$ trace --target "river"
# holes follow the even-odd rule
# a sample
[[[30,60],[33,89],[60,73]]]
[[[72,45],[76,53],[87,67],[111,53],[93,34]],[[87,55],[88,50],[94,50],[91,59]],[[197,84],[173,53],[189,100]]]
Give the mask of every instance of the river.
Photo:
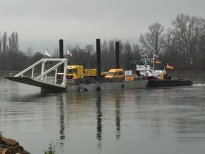
[[[33,154],[43,154],[48,148],[50,144],[54,145],[58,154],[123,154],[127,153],[132,154],[204,154],[205,148],[205,82],[204,78],[198,78],[194,77],[194,85],[185,87],[177,87],[159,88],[98,92],[52,93],[41,93],[39,88],[10,81],[0,77],[0,131],[3,131],[3,136],[16,139],[25,149]]]

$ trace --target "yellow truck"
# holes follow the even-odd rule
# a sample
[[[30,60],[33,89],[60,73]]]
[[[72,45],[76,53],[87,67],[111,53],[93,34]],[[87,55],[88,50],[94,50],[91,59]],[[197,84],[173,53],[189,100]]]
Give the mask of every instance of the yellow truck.
[[[108,81],[124,81],[125,75],[124,74],[124,70],[120,68],[118,69],[110,69],[105,77],[105,80]]]
[[[68,65],[67,67],[67,71],[66,75],[67,79],[72,79],[83,78],[83,66],[79,65]]]
[[[68,65],[67,67],[67,71],[66,75],[67,79],[71,79],[76,81],[79,82],[81,81],[82,82],[90,83],[96,81],[97,77],[97,69],[84,69],[82,65]],[[101,75],[102,80],[105,77],[106,73],[107,72],[102,72]]]
[[[83,76],[86,77],[96,77],[97,75],[97,69],[83,69]]]

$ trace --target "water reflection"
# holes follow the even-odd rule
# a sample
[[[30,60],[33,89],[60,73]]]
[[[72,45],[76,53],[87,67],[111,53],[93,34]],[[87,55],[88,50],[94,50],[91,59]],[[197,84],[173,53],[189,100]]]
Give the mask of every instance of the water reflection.
[[[65,135],[64,130],[65,132],[65,102],[66,102],[65,100],[66,98],[64,94],[60,94],[59,96],[59,100],[58,100],[60,104],[59,105],[59,113],[60,127],[60,145],[63,146],[64,146]]]
[[[42,153],[47,147],[51,140],[59,139],[61,153],[107,153],[120,154],[128,152],[133,153],[157,153],[184,153],[190,154],[194,153],[204,153],[205,133],[205,96],[204,94],[205,86],[201,86],[170,88],[159,88],[113,92],[84,92],[57,94],[46,94],[36,93],[36,90],[29,89],[19,84],[11,84],[0,80],[1,86],[6,88],[0,88],[0,130],[6,131],[6,135],[16,138],[21,140],[22,145],[32,153]],[[44,139],[44,143],[39,142],[39,136]]]
[[[101,104],[101,93],[99,92],[97,92],[96,108],[97,120],[97,132],[96,136],[98,140],[98,144],[97,144],[99,149],[101,149],[101,145],[102,135],[102,119]]]
[[[140,120],[141,127],[149,128],[155,136],[153,137],[163,137],[165,129],[171,129],[168,131],[173,131],[173,135],[176,136],[176,141],[185,143],[190,142],[205,141],[205,115],[204,113],[205,109],[204,100],[205,96],[203,91],[204,87],[199,88],[195,89],[195,87],[176,87],[174,88],[169,88],[151,89],[146,92],[150,95],[146,95],[143,99],[141,95],[136,95],[138,101],[136,101],[136,119]]]
[[[180,118],[175,119],[175,124],[176,126],[174,130],[177,135],[177,137],[178,141],[183,142],[192,142],[201,141],[205,141],[205,124],[204,115],[201,116],[197,117],[199,116],[187,117]]]
[[[120,96],[121,95],[117,94],[115,96],[115,109],[116,107],[115,112],[115,117],[116,123],[115,121],[116,125],[116,139],[120,139],[120,132],[121,126],[120,125],[121,119],[120,115],[121,117],[120,109],[121,105],[120,107]]]

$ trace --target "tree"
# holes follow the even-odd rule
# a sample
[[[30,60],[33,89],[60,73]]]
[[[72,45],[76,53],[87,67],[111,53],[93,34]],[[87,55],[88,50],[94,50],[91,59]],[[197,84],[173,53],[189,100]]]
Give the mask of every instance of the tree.
[[[102,45],[101,46],[101,59],[102,71],[107,71],[111,68],[115,68],[115,64],[116,66],[115,61],[116,63],[115,58],[116,53],[115,50],[115,41],[113,40],[105,41],[107,40],[103,41]]]
[[[11,70],[15,70],[19,67],[17,67],[18,63],[18,59],[20,54],[18,54],[19,50],[18,52],[18,34],[14,32],[11,32],[13,33],[9,36],[8,41],[9,41],[8,44],[7,60],[9,71],[11,68]]]
[[[115,68],[116,63],[115,58],[116,53],[115,50],[115,41],[113,40],[109,40],[108,43],[108,51],[107,55],[108,53],[109,66],[108,64],[109,70],[111,68]]]
[[[33,55],[33,51],[31,47],[29,46],[27,50],[27,54],[29,58],[30,57]]]
[[[165,35],[163,34],[164,30],[164,26],[160,25],[162,24],[156,23],[154,24],[149,26],[149,32],[144,35],[142,35],[140,36],[140,40],[139,40],[146,49],[153,52],[157,54],[159,54],[164,44],[164,39]]]
[[[7,53],[8,49],[7,40],[8,42],[7,34],[8,33],[4,32],[2,38],[2,53],[3,51],[2,56],[3,56],[2,63],[2,67],[4,70],[8,70],[9,65],[8,67]]]
[[[199,44],[198,50],[199,50],[197,61],[198,59],[200,68],[205,68],[205,63],[204,59],[205,55],[205,42],[204,44],[205,40],[205,34],[204,34],[200,37]]]
[[[10,35],[12,36],[9,36],[9,51],[14,52],[18,52],[18,34],[14,32]]]
[[[143,57],[141,55],[142,53],[141,52],[142,50],[138,44],[134,44],[133,47],[133,60],[132,58],[133,61],[138,60],[139,60]]]
[[[7,43],[8,39],[7,34],[5,31],[2,38],[2,50],[4,53],[8,51],[8,47]]]
[[[94,52],[94,48],[93,45],[88,45],[84,48],[84,52],[87,54],[85,54],[85,58],[86,66],[84,67],[91,68],[96,67],[96,61],[94,57],[93,56]]]
[[[0,54],[2,50],[2,43],[1,32],[0,34]]]
[[[133,64],[132,66],[131,62],[133,57],[132,46],[131,45],[127,40],[127,42],[123,44],[123,51],[122,55],[124,62],[123,61],[124,65],[124,68],[127,69],[132,69]]]
[[[182,59],[185,64],[192,64],[196,65],[197,63],[197,59],[200,58],[196,55],[199,55],[199,44],[200,40],[205,33],[205,20],[195,17],[190,17],[187,15],[181,14],[176,17],[176,18],[172,23],[172,24],[174,27],[170,32],[170,33],[174,39],[175,42],[174,42],[177,47],[179,53],[183,59]]]

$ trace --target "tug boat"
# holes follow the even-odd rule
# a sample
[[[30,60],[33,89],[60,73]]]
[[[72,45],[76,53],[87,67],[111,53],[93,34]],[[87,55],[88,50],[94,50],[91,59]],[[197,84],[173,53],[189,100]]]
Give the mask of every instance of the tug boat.
[[[154,69],[154,64],[155,60],[154,57],[150,59],[149,59],[146,57],[145,57],[139,61],[135,61],[136,67],[136,74],[142,78],[144,78],[148,80],[147,88],[148,87],[164,87],[181,86],[192,86],[193,84],[193,82],[189,80],[179,79],[172,79],[172,77],[167,74],[166,68],[165,66],[161,66],[160,69]],[[170,64],[168,68],[172,67],[170,66]]]

